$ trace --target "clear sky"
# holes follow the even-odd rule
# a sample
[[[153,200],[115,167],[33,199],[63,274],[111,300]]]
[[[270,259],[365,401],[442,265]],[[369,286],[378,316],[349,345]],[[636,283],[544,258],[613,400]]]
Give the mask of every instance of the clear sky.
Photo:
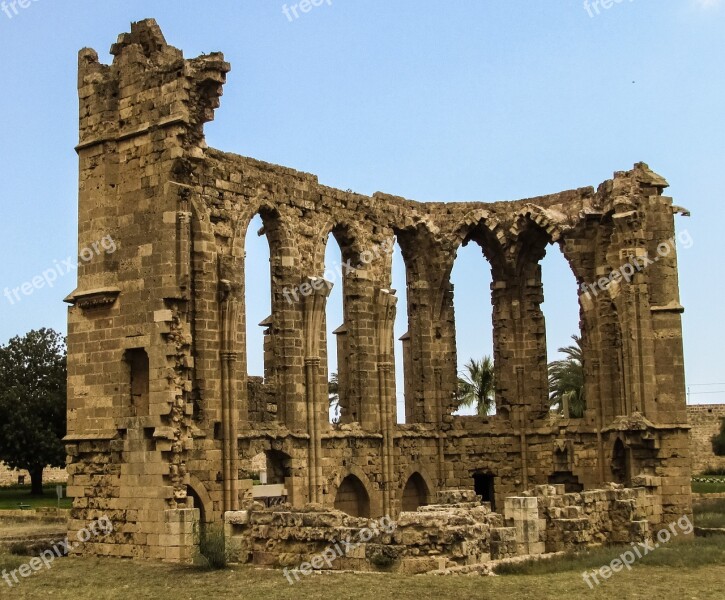
[[[450,201],[519,199],[598,183],[642,160],[669,180],[674,201],[692,211],[691,219],[678,217],[677,228],[688,231],[695,245],[679,254],[687,376],[691,402],[725,402],[725,377],[721,356],[725,319],[716,317],[723,293],[723,203],[720,179],[725,167],[725,2],[718,0],[631,0],[591,3],[588,10],[582,0],[329,0],[305,13],[277,0],[189,1],[32,0],[27,7],[0,13],[0,140],[2,217],[0,221],[0,291],[18,286],[76,253],[77,159],[73,149],[77,141],[76,51],[90,45],[109,63],[108,48],[133,20],[156,17],[169,42],[191,56],[221,49],[233,66],[215,122],[206,127],[209,145],[317,174],[322,183],[367,194],[381,191],[420,200]],[[491,352],[490,274],[477,246],[463,249],[454,269],[460,362]],[[46,325],[65,332],[65,297],[76,285],[71,272],[51,288],[39,289],[15,304],[0,295],[0,341]],[[557,248],[551,248],[543,265],[550,358],[579,328],[575,283]],[[249,278],[259,293],[248,320],[254,326],[268,314],[264,247],[250,239],[250,251],[263,257],[251,263]],[[339,299],[332,295],[329,329],[341,325]],[[396,255],[394,281],[404,304],[402,263]],[[250,372],[261,373],[261,352],[252,352]],[[395,327],[398,334],[405,332],[404,313]],[[332,243],[327,257],[335,262],[337,249]]]

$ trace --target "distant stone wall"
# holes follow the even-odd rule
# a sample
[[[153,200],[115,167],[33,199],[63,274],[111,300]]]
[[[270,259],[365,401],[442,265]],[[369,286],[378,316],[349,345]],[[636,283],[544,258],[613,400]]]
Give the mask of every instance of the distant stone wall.
[[[25,484],[30,485],[30,476],[28,472],[24,470],[17,470],[11,469],[4,464],[0,462],[0,487],[5,487],[17,484],[19,476],[25,476]],[[44,472],[44,483],[66,483],[68,476],[65,469],[51,468],[47,468]]]
[[[694,474],[699,474],[707,469],[716,468],[725,468],[725,457],[717,457],[713,452],[711,440],[720,430],[722,420],[725,419],[725,404],[714,404],[710,405],[692,405],[687,407],[688,420],[691,426],[691,444],[692,470]]]

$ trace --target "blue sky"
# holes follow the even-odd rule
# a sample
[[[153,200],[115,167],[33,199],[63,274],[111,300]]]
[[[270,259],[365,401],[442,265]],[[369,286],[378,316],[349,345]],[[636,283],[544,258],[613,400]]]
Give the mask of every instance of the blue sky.
[[[0,291],[18,286],[76,253],[77,143],[76,56],[82,46],[94,47],[107,63],[109,47],[132,20],[156,17],[170,43],[183,49],[187,57],[221,49],[233,66],[215,122],[207,126],[207,140],[212,146],[318,174],[321,183],[369,194],[378,190],[419,200],[453,201],[518,199],[598,183],[642,160],[668,179],[675,202],[692,210],[692,218],[678,218],[677,227],[690,233],[695,245],[679,254],[687,376],[693,402],[725,402],[725,377],[720,360],[725,321],[714,316],[723,292],[721,234],[724,211],[719,176],[725,172],[725,68],[725,3],[720,0],[625,0],[587,10],[581,0],[462,0],[443,2],[420,0],[332,0],[288,20],[278,0],[195,2],[181,1],[35,0],[10,18],[0,11],[0,155],[2,159],[0,241],[4,259],[0,264]],[[489,274],[481,254],[474,246],[463,250],[454,270],[460,361],[491,352]],[[13,304],[0,295],[0,343],[34,328],[49,326],[65,332],[64,296],[76,287],[73,273]],[[555,247],[543,262],[549,349],[552,357],[579,327],[574,279]],[[250,241],[250,253],[261,253],[249,276],[261,298],[266,298],[264,252],[259,240]],[[263,320],[269,308],[260,300],[250,312],[250,325]],[[332,294],[330,328],[339,326],[339,300]],[[396,258],[395,282],[404,305],[402,264]],[[260,373],[261,352],[251,352],[251,372]],[[328,256],[334,262],[336,249],[332,244]],[[404,315],[395,328],[402,334]]]

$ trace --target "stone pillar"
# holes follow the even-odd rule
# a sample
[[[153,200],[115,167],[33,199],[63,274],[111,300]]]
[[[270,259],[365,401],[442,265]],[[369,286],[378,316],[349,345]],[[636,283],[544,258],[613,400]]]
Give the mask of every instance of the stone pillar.
[[[312,292],[304,298],[305,379],[307,423],[308,433],[310,437],[308,453],[309,495],[309,502],[319,503],[321,499],[322,463],[321,433],[322,423],[322,408],[327,409],[327,402],[322,406],[319,392],[321,388],[320,357],[320,343],[322,327],[324,321],[326,302],[333,284],[321,278],[309,277],[307,282]]]
[[[377,367],[378,375],[379,405],[380,428],[383,437],[382,444],[383,482],[383,511],[385,515],[392,515],[393,508],[392,487],[394,483],[395,463],[393,433],[395,422],[395,389],[394,378],[390,375],[394,370],[394,364],[392,359],[393,345],[393,332],[396,310],[397,299],[392,290],[383,289],[378,292],[376,306],[376,334],[378,363]]]
[[[544,553],[545,545],[540,539],[538,501],[537,497],[507,497],[505,501],[505,516],[507,524],[511,523],[515,528],[519,555],[536,555]]]
[[[195,554],[199,542],[198,535],[199,530],[200,514],[198,509],[173,509],[164,511],[164,533],[159,536],[159,548],[163,554],[162,558],[168,562],[192,564]]]
[[[239,506],[239,485],[238,442],[239,412],[236,398],[235,373],[235,365],[237,358],[237,353],[233,351],[235,347],[235,340],[239,315],[239,304],[232,295],[231,283],[226,280],[220,280],[220,309],[222,338],[220,344],[221,389],[222,401],[222,426],[223,436],[222,469],[224,484],[224,511],[237,510]]]
[[[494,362],[496,371],[497,407],[499,413],[508,415],[513,406],[526,405],[531,411],[531,417],[548,412],[548,384],[545,324],[540,305],[543,299],[539,267],[535,266],[536,276],[525,280],[518,276],[504,276],[494,270],[493,293],[494,347]]]

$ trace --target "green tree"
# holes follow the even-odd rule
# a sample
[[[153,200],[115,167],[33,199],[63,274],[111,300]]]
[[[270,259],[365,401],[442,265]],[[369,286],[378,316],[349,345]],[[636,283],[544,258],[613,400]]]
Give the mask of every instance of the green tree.
[[[460,375],[458,381],[458,397],[459,407],[476,407],[478,416],[485,416],[491,414],[495,407],[495,383],[493,362],[490,356],[485,356],[479,362],[472,358],[465,366],[465,372]]]
[[[550,397],[550,405],[556,408],[557,412],[563,413],[565,404],[569,407],[568,417],[575,418],[581,418],[586,408],[584,389],[583,354],[580,336],[573,335],[574,344],[557,350],[566,356],[566,358],[551,362],[548,366]]]
[[[67,378],[65,341],[62,336],[53,330],[43,329],[31,331],[22,337],[14,337],[5,345],[0,347],[0,459],[13,468],[29,470],[31,478],[31,494],[43,495],[43,470],[46,466],[61,467],[65,465],[65,449],[62,440],[66,432],[66,382]]]

